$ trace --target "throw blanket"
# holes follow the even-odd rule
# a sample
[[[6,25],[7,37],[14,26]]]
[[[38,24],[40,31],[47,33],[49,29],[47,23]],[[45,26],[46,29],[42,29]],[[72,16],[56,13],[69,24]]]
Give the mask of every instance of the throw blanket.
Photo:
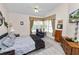
[[[19,55],[24,54],[31,52],[31,51],[40,49],[45,47],[45,45],[44,41],[40,39],[40,38],[35,35],[29,35],[31,36],[23,37],[18,37],[15,39],[15,43],[12,47],[8,48],[5,49],[1,51],[2,52],[0,53],[5,52],[12,50],[15,50],[15,54],[21,54]]]
[[[45,48],[45,42],[42,40],[40,40],[42,39],[35,35],[30,35],[33,40],[35,41],[35,45],[36,49],[37,50],[41,48]]]
[[[2,52],[0,53],[5,52],[12,50],[15,50],[15,54],[17,55],[21,55],[29,52],[36,49],[35,47],[35,43],[31,37],[29,36],[25,37],[17,37],[15,40],[15,44],[11,47],[5,49],[1,51]]]

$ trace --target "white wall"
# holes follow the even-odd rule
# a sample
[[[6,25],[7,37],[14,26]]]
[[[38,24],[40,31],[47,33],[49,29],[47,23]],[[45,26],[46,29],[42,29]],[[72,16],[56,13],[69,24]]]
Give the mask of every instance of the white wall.
[[[52,12],[45,16],[53,15],[56,14],[55,29],[58,30],[57,27],[57,21],[59,20],[63,20],[63,28],[62,32],[63,30],[62,34],[63,36],[67,35],[67,30],[68,18],[68,4],[62,4],[60,5],[53,10],[52,11]],[[51,34],[47,34],[50,36],[51,36]]]
[[[75,23],[69,23],[68,26],[69,24],[68,28],[67,32],[68,30],[68,35],[72,37],[74,37],[75,33],[74,35],[75,31],[75,27],[76,27]],[[79,3],[72,3],[68,5],[69,8],[68,13],[70,13],[78,9],[79,9]]]
[[[5,18],[5,20],[8,20],[8,14],[6,8],[2,5],[4,4],[0,4],[0,10]],[[0,35],[1,35],[7,32],[7,29],[4,25],[4,23],[1,27],[0,25]]]
[[[14,29],[15,29],[15,33],[18,34],[20,34],[21,36],[24,35],[22,36],[26,35],[29,35],[30,33],[30,27],[29,16],[27,15],[20,14],[16,13],[12,13],[8,12],[7,11],[6,7],[2,4],[0,4],[0,10],[5,18],[5,19],[8,23],[12,24]],[[4,23],[1,27],[0,25],[0,35],[1,35],[7,32],[7,29],[4,25]],[[20,21],[23,21],[24,23],[24,25],[22,26],[20,25]]]
[[[64,3],[60,5],[53,10],[52,11],[52,12],[45,16],[49,16],[55,14],[56,14],[56,19],[55,23],[56,21],[55,26],[56,24],[55,29],[58,30],[57,27],[57,21],[59,20],[63,20],[63,31],[62,29],[63,33],[62,31],[62,36],[67,36],[74,37],[75,29],[75,24],[69,23],[69,13],[70,13],[75,10],[79,8],[79,4],[75,3],[76,4],[67,4],[65,3],[64,5]],[[4,17],[6,17],[6,20],[13,25],[14,28],[16,33],[18,33],[22,35],[29,35],[30,33],[30,28],[29,15],[27,15],[16,13],[10,13],[12,12],[9,13],[7,12],[5,7],[1,4],[0,5],[0,9],[2,12]],[[4,29],[4,26],[1,26],[0,29],[1,27],[0,31],[0,35],[5,32],[7,31]],[[24,20],[24,24],[22,27],[20,24],[21,19],[23,22]],[[52,34],[48,33],[47,35],[51,37],[52,37]],[[9,14],[9,16],[6,15]]]
[[[52,11],[52,12],[47,15],[47,16],[51,15],[56,14],[56,19],[55,23],[56,21],[55,26],[56,24],[55,29],[58,30],[57,27],[57,21],[62,19],[63,21],[63,29],[62,36],[68,36],[74,38],[75,28],[75,23],[69,23],[69,13],[73,12],[74,10],[79,9],[79,3],[74,3],[68,4],[64,3],[66,4],[62,4],[53,10]],[[52,35],[48,33],[48,36],[50,36]]]
[[[25,15],[17,13],[9,13],[9,21],[8,21],[12,26],[14,29],[16,34],[20,34],[21,36],[25,36],[30,34],[30,27],[29,16],[27,15]],[[24,23],[24,25],[20,25],[20,21],[23,21]]]
[[[8,22],[12,24],[14,29],[15,29],[15,33],[17,33],[21,35],[21,36],[24,35],[29,35],[30,33],[30,28],[29,15],[27,15],[16,13],[10,13],[12,12],[8,13],[10,15],[6,17],[8,17]],[[64,27],[63,30],[63,36],[67,34],[67,29],[66,31],[67,27],[66,29],[67,25],[66,25],[68,21],[67,22],[68,18],[68,5],[66,4],[62,4],[56,8],[49,14],[47,16],[51,15],[56,14],[56,19],[55,23],[56,21],[55,25],[57,25],[57,20],[59,20],[63,19],[64,20],[63,23],[64,23],[63,26]],[[22,27],[20,24],[21,19],[23,22],[24,20],[24,25]],[[47,35],[51,37],[52,37],[52,34],[48,33]],[[57,29],[57,27],[54,28]]]

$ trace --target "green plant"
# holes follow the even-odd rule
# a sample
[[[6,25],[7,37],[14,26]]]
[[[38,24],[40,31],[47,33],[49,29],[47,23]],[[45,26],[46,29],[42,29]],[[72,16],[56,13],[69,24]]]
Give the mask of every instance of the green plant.
[[[72,19],[75,19],[77,22],[79,19],[79,9],[77,10],[72,13],[71,13],[69,17]]]

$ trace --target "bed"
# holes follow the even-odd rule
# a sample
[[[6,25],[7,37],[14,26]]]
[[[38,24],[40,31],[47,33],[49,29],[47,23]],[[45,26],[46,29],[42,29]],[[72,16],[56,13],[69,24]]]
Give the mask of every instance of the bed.
[[[10,47],[8,47],[1,45],[1,40],[4,40],[2,39],[8,35],[8,33],[6,33],[1,36],[0,37],[0,47],[1,49],[0,54],[3,54],[5,52],[11,51],[10,52],[10,53],[14,53],[16,55],[23,55],[24,53],[24,55],[36,50],[38,50],[42,48],[45,48],[45,42],[41,39],[35,35],[26,36],[25,38],[25,36],[21,37],[16,37],[14,40],[14,44]],[[8,55],[7,53],[6,55]],[[5,55],[6,54],[4,54],[4,55]]]

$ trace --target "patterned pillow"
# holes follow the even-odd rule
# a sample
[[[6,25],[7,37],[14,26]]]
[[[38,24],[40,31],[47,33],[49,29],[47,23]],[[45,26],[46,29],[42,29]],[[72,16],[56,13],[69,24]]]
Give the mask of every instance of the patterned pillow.
[[[10,32],[9,34],[8,32],[8,35],[11,39],[15,39],[16,37],[14,33]]]
[[[2,42],[3,45],[7,47],[9,47],[13,46],[14,42],[14,40],[7,36],[7,38],[6,36]]]

